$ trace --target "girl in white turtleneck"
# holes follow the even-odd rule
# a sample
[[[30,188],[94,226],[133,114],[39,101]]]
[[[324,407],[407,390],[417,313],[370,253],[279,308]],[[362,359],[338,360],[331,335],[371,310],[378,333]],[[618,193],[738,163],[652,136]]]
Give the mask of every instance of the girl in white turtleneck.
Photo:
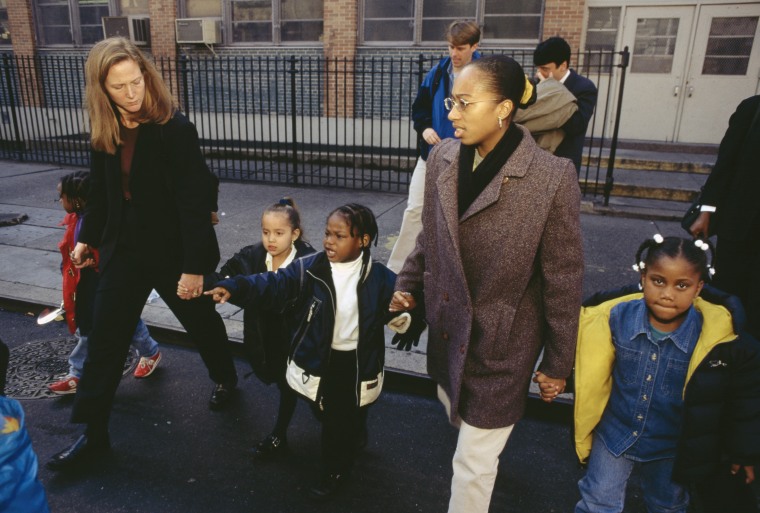
[[[382,388],[385,343],[383,326],[394,317],[388,310],[395,282],[395,274],[383,265],[370,259],[370,244],[377,241],[377,223],[371,210],[359,204],[348,204],[334,210],[328,217],[323,240],[324,251],[298,259],[277,272],[234,277],[219,282],[213,290],[204,292],[218,302],[245,302],[248,308],[284,311],[290,331],[290,349],[286,379],[292,388],[312,401],[323,423],[322,438],[323,470],[320,481],[309,490],[309,498],[318,501],[329,500],[343,487],[353,466],[358,450],[366,444],[366,408],[378,398]],[[404,322],[396,318],[391,329],[405,331],[411,320],[407,317]]]

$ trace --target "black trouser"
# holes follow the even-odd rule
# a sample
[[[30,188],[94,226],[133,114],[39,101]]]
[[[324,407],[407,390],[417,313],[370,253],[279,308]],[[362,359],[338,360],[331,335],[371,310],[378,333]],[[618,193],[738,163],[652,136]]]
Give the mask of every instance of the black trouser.
[[[716,255],[714,284],[717,288],[738,296],[742,302],[745,309],[747,321],[746,330],[756,338],[760,338],[760,240],[756,237],[743,241],[735,241],[719,234],[716,250]],[[756,228],[760,231],[760,223],[755,223]],[[758,230],[751,233],[757,234]]]
[[[360,432],[365,427],[367,407],[359,408],[357,397],[357,351],[340,351],[332,350],[327,374],[323,379],[322,420],[323,424],[322,437],[322,448],[325,472],[329,473],[342,474],[350,471],[356,458],[357,442]]]
[[[237,378],[224,324],[209,295],[189,300],[177,298],[176,291],[181,272],[161,264],[161,255],[152,255],[153,262],[148,263],[145,256],[121,244],[113,254],[100,279],[94,303],[93,326],[88,338],[88,355],[78,387],[71,418],[71,422],[103,425],[107,424],[116,390],[122,376],[124,362],[138,321],[150,291],[155,288],[187,332],[192,341],[196,345],[213,381],[217,383],[236,383]]]

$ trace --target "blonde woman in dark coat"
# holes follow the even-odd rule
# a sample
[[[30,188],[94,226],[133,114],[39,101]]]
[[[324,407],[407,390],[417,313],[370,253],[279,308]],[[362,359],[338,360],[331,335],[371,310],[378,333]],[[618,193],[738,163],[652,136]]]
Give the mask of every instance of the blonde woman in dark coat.
[[[527,130],[511,122],[517,108],[528,104],[533,93],[520,65],[506,56],[488,56],[466,66],[456,81],[446,105],[459,142],[450,138],[435,147],[429,158],[422,218],[423,230],[398,276],[392,310],[412,310],[423,291],[428,327],[428,373],[439,384],[439,393],[453,424],[461,428],[453,463],[452,494],[448,512],[487,513],[497,471],[498,459],[517,420],[523,415],[531,376],[540,384],[541,396],[547,403],[563,391],[573,362],[582,292],[583,259],[579,215],[580,195],[575,168],[570,160],[558,158],[538,148]],[[542,348],[544,354],[537,373],[532,372]]]

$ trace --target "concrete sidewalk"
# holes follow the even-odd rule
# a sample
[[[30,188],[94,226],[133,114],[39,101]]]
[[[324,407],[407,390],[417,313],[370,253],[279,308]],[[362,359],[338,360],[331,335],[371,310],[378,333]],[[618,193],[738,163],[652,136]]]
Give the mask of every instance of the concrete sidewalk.
[[[0,298],[38,310],[45,306],[58,306],[61,301],[60,255],[56,249],[64,229],[58,225],[65,214],[56,200],[56,185],[61,177],[73,170],[54,165],[0,161],[0,216],[23,214],[29,217],[22,223],[0,228]],[[307,240],[319,249],[326,216],[333,208],[348,202],[358,202],[369,206],[377,217],[380,233],[378,247],[372,248],[374,260],[386,262],[397,236],[406,203],[406,195],[356,190],[299,187],[232,182],[222,182],[219,201],[221,222],[216,228],[223,262],[242,247],[259,240],[261,211],[285,195],[293,196],[301,211]],[[647,202],[613,198],[608,208],[600,207],[600,199],[584,198],[582,219],[586,257],[585,294],[629,283],[638,279],[629,267],[640,242],[656,233],[667,235],[686,235],[674,220],[681,216],[684,206],[655,201]],[[388,334],[387,369],[417,376],[426,376],[426,339],[410,352],[397,351],[390,344]],[[143,317],[151,327],[178,332],[183,330],[161,300],[145,306]],[[231,304],[218,307],[224,318],[231,342],[242,342],[242,312]],[[612,215],[593,215],[599,212]]]

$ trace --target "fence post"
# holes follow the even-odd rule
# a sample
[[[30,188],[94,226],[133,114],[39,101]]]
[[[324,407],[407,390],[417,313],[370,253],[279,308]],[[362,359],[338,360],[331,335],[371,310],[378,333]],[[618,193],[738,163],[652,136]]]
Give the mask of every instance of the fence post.
[[[12,63],[12,57],[7,54],[3,54],[3,65],[5,78],[8,94],[8,100],[10,108],[14,133],[14,149],[17,156],[17,160],[23,160],[23,143],[18,125],[17,106],[13,91],[13,83],[11,71]]]
[[[630,55],[628,46],[627,45],[621,53],[621,63],[617,66],[622,69],[618,93],[616,115],[609,157],[608,158],[608,165],[604,191],[604,206],[609,206],[609,199],[612,189],[614,181],[613,174],[618,138],[619,128],[622,106],[626,72],[629,62]]]
[[[292,55],[290,61],[290,80],[291,92],[290,96],[291,102],[291,132],[292,142],[293,164],[293,183],[298,183],[298,169],[297,136],[297,128],[296,124],[297,118],[296,91],[296,59],[295,55]]]
[[[188,70],[188,58],[184,53],[179,58],[181,83],[183,100],[183,109],[185,114],[189,117],[189,112],[190,108],[189,101]]]

